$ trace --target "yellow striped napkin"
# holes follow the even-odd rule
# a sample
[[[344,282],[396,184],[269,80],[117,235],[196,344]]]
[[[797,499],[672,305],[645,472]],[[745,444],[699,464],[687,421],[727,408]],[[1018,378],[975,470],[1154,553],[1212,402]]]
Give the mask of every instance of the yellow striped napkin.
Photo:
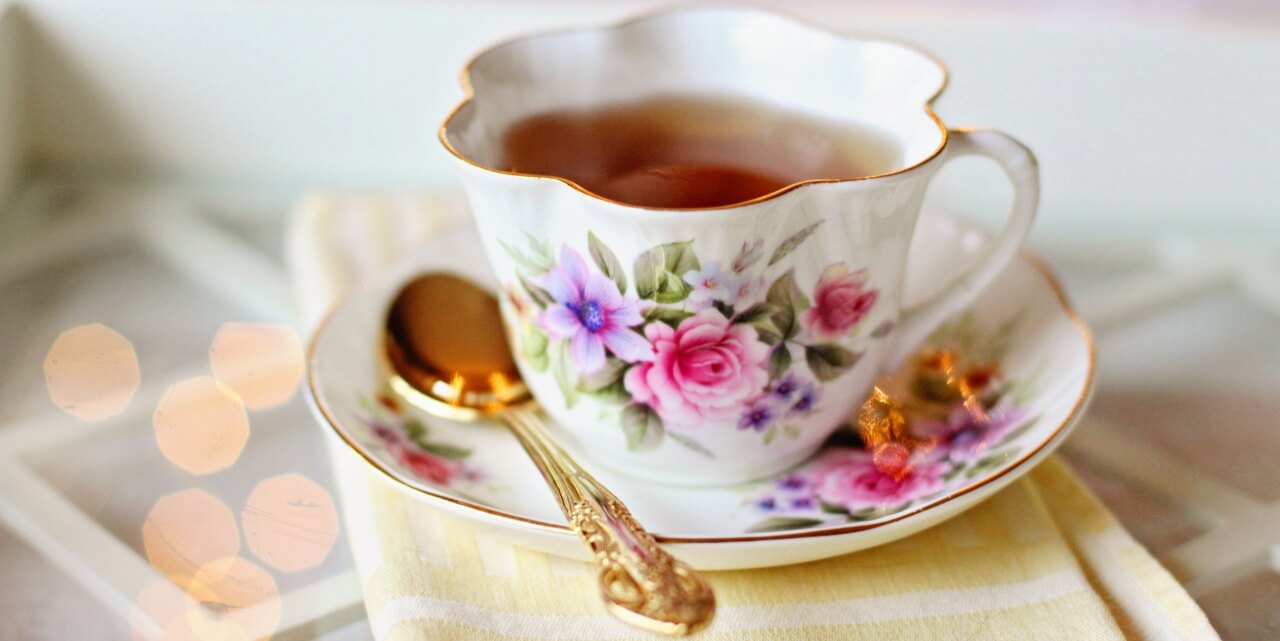
[[[1158,641],[1218,638],[1202,612],[1175,580],[1128,534],[1059,460],[1053,458],[985,503],[941,525],[898,542],[838,558],[781,568],[709,573],[720,604],[716,621],[697,638],[709,640],[796,640],[1135,639]],[[614,620],[603,611],[592,566],[520,548],[502,536],[411,498],[333,440],[333,460],[347,526],[374,636],[377,640],[614,640],[654,638]],[[362,272],[384,266],[405,243],[427,233],[458,210],[435,196],[322,196],[307,198],[292,216],[288,242],[289,260],[304,313],[313,320]]]

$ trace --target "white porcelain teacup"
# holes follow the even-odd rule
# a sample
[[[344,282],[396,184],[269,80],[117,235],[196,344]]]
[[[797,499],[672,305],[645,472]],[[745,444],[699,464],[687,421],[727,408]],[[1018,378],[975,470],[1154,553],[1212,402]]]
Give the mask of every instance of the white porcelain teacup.
[[[465,78],[472,94],[445,121],[439,137],[456,159],[492,269],[503,287],[502,308],[526,383],[566,436],[601,464],[660,482],[700,484],[736,483],[773,474],[805,459],[859,407],[878,374],[899,362],[944,318],[967,304],[1013,257],[1029,230],[1038,201],[1037,163],[1029,150],[1005,134],[983,130],[948,130],[929,107],[946,82],[946,69],[919,49],[880,38],[836,34],[755,9],[711,7],[660,13],[613,27],[527,37],[482,52],[468,67]],[[564,179],[498,170],[503,132],[515,122],[538,113],[635,101],[651,96],[684,93],[738,96],[830,120],[847,120],[881,131],[901,146],[903,162],[891,172],[854,179],[805,181],[741,204],[711,209],[667,211],[610,201]],[[995,159],[1015,186],[1015,200],[1009,220],[979,261],[930,299],[904,310],[902,288],[908,249],[925,190],[936,171],[950,158],[977,154]]]

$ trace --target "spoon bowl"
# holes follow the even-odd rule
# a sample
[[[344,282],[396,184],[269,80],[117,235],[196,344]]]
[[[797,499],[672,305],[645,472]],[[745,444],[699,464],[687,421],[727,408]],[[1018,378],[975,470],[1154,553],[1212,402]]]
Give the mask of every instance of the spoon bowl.
[[[392,387],[398,394],[430,413],[465,421],[496,414],[509,407],[532,403],[533,399],[513,360],[496,301],[483,289],[457,276],[443,273],[434,273],[421,276],[406,284],[394,300],[387,316],[384,351],[393,373]]]

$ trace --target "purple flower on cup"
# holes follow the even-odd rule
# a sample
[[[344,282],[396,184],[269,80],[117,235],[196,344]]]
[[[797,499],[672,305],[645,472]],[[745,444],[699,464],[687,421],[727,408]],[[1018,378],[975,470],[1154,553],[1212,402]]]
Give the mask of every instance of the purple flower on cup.
[[[804,475],[793,473],[782,476],[776,482],[778,489],[789,491],[797,491],[809,488],[810,482]]]
[[[814,384],[810,383],[805,383],[798,386],[795,396],[795,400],[792,404],[789,411],[795,414],[806,414],[812,411],[817,400],[818,390]]]
[[[581,255],[566,245],[562,247],[559,265],[544,274],[542,284],[555,301],[540,314],[539,324],[554,338],[570,339],[570,356],[580,372],[588,375],[604,367],[607,350],[624,362],[637,362],[651,357],[652,350],[648,342],[639,334],[628,329],[643,323],[638,300],[620,293],[613,281],[601,274],[591,272]]]
[[[812,382],[792,373],[788,373],[772,386],[770,393],[782,404],[781,408],[789,414],[807,414],[812,410],[817,399],[817,386]]]
[[[775,417],[775,412],[774,408],[767,397],[747,407],[741,416],[738,423],[738,429],[743,430],[750,429],[756,431],[764,431]]]
[[[800,389],[801,385],[796,375],[789,373],[774,385],[772,393],[779,398],[785,400],[790,400],[795,393]],[[785,347],[780,348],[785,350]]]

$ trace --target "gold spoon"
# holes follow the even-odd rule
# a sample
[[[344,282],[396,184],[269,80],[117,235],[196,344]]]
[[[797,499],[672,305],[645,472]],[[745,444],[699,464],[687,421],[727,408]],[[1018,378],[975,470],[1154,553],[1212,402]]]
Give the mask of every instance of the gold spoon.
[[[534,401],[514,364],[495,297],[473,284],[453,275],[437,273],[422,275],[405,286],[393,302],[386,321],[385,350],[392,372],[390,384],[395,392],[424,411],[456,421],[473,421],[487,416],[506,423],[544,476],[571,526],[592,549],[600,569],[600,589],[610,612],[622,621],[649,631],[678,636],[693,633],[709,624],[715,613],[715,596],[708,582],[694,569],[665,552],[635,520],[622,502],[563,451],[546,431]]]

